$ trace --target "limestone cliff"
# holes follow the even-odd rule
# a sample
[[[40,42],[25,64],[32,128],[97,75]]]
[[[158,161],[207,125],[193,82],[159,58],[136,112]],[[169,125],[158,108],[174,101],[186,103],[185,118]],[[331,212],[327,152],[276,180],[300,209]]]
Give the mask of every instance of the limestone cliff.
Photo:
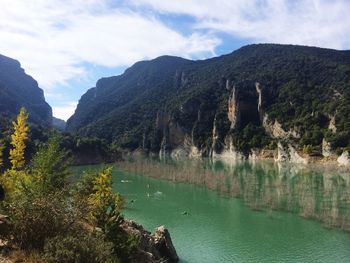
[[[237,128],[239,127],[241,115],[240,104],[239,100],[237,98],[237,93],[235,87],[234,88],[233,86],[231,95],[229,96],[228,103],[228,118],[231,123],[230,128],[233,129]]]
[[[171,155],[179,159],[184,156],[196,158],[203,157],[241,159],[246,158],[258,158],[262,156],[273,156],[278,160],[286,160],[299,163],[304,163],[309,160],[308,155],[315,159],[350,147],[350,142],[348,106],[350,102],[350,52],[298,46],[264,44],[246,46],[230,54],[215,58],[198,61],[192,61],[176,57],[164,56],[148,61],[138,62],[119,76],[102,79],[81,98],[75,113],[67,122],[68,131],[80,134],[104,138],[115,146],[131,151],[138,150],[148,153],[156,153],[162,156]],[[341,96],[334,96],[334,87]]]

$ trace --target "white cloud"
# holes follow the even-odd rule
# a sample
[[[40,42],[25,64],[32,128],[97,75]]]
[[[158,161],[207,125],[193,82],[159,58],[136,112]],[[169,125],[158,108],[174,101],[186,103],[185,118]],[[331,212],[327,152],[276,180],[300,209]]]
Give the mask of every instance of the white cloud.
[[[214,55],[215,47],[221,42],[218,38],[209,34],[204,35],[194,32],[190,36],[186,36],[168,27],[152,16],[143,16],[135,11],[131,11],[125,7],[113,8],[109,5],[111,1],[85,0],[33,0],[29,1],[13,0],[0,0],[0,53],[18,59],[29,74],[38,80],[40,86],[45,89],[64,84],[72,78],[82,77],[87,73],[83,63],[89,63],[112,67],[131,64],[141,59],[150,58],[165,54],[178,55],[187,57],[209,55]]]
[[[250,1],[242,0],[219,0],[215,1],[207,0],[179,0],[175,1],[153,0],[133,0],[134,5],[139,6],[147,6],[161,13],[171,13],[188,15],[196,18],[196,27],[199,28],[215,30],[231,34],[236,37],[250,39],[255,42],[269,42],[291,44],[311,45],[339,49],[350,49],[350,18],[349,14],[350,8],[350,1],[346,0],[254,0]]]
[[[77,102],[69,102],[62,106],[54,106],[52,107],[53,115],[54,116],[57,118],[61,119],[66,121],[70,116],[72,116],[76,108],[77,104]]]
[[[73,79],[90,79],[88,69],[92,65],[111,67],[128,66],[141,59],[147,59],[166,54],[194,58],[202,58],[215,55],[215,49],[222,41],[217,33],[224,32],[230,34],[236,38],[243,38],[253,42],[266,42],[311,45],[341,49],[350,49],[350,0],[192,0],[37,0],[0,0],[0,53],[19,60],[28,73],[34,77],[45,91],[53,105],[54,116],[66,119],[74,112],[75,104],[63,102],[77,99],[78,92],[72,92]],[[186,35],[175,28],[169,27],[163,18],[169,19],[176,28],[177,19],[181,19],[178,15],[185,15],[192,18],[186,22],[189,27],[184,30],[191,33]],[[58,92],[65,95],[70,94],[68,98],[57,96]],[[57,90],[66,87],[65,92]],[[83,91],[82,86],[75,89]]]

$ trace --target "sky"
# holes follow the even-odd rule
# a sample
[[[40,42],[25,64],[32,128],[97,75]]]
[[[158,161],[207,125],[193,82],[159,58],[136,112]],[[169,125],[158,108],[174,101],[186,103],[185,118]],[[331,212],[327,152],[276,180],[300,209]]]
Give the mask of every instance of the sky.
[[[53,116],[66,120],[73,114],[79,99],[89,88],[94,87],[98,78],[122,74],[126,68],[138,61],[152,59],[161,55],[174,55],[192,59],[203,59],[229,53],[247,44],[264,43],[296,44],[337,49],[350,49],[350,0],[128,0],[0,0],[0,54],[19,60],[26,72],[38,81],[40,87],[44,90],[46,100],[53,107]]]

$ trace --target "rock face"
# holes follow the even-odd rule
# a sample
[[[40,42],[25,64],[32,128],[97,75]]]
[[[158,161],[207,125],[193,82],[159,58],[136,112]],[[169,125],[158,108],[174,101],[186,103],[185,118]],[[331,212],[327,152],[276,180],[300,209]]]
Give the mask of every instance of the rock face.
[[[344,151],[337,159],[338,164],[343,166],[347,166],[350,165],[350,160],[349,153],[348,151]]]
[[[163,226],[158,227],[153,235],[149,231],[145,230],[142,226],[130,220],[125,220],[122,227],[127,232],[137,237],[139,240],[138,255],[137,253],[135,263],[151,263],[166,262],[173,263],[178,262],[179,258],[174,247],[169,233],[167,229]]]
[[[323,138],[322,143],[322,155],[325,157],[329,157],[333,155],[332,148],[331,149],[331,144],[328,142],[327,142],[325,138]]]
[[[230,128],[233,129],[237,128],[239,126],[240,122],[240,117],[241,111],[239,110],[240,106],[239,104],[239,100],[237,100],[237,95],[235,87],[233,87],[232,92],[228,100],[228,118],[231,123]]]
[[[17,115],[21,107],[25,107],[29,113],[29,121],[46,126],[51,126],[52,120],[52,111],[50,106],[46,102],[44,97],[43,90],[38,87],[38,83],[30,76],[25,73],[19,62],[6,56],[0,55],[0,115],[7,118],[11,118]]]
[[[279,141],[278,144],[278,155],[276,159],[276,161],[281,162],[285,162],[287,161],[291,163],[298,164],[306,164],[308,163],[307,159],[304,158],[300,156],[293,146],[289,143],[281,143],[281,141]]]
[[[330,118],[330,120],[328,128],[332,133],[336,133],[337,131],[336,123],[335,119],[335,115],[331,116],[329,116]]]
[[[339,113],[335,119],[335,112],[345,112],[350,102],[350,98],[343,94],[348,94],[350,85],[350,52],[298,46],[264,44],[246,46],[228,55],[201,61],[191,61],[176,57],[164,56],[148,61],[138,62],[119,76],[102,79],[80,99],[76,112],[67,122],[67,130],[75,133],[103,138],[121,148],[131,151],[140,150],[165,156],[198,158],[202,156],[219,158],[240,159],[258,155],[251,150],[273,150],[278,141],[286,142],[285,155],[280,148],[280,158],[304,164],[306,159],[298,153],[305,145],[312,149],[321,150],[325,130],[329,129],[334,133],[346,133],[344,123],[350,123],[350,116]],[[342,99],[333,96],[332,86],[336,88]],[[344,140],[345,144],[350,141],[350,137]],[[350,145],[341,145],[337,147],[346,147]]]

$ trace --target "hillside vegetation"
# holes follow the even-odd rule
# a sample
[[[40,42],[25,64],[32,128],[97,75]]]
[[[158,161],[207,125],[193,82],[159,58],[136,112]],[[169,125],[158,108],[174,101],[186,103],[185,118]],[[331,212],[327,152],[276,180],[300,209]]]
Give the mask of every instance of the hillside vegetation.
[[[264,44],[246,46],[230,54],[202,61],[191,61],[176,57],[165,56],[149,61],[138,62],[119,76],[102,79],[81,98],[75,113],[67,122],[67,129],[80,135],[104,138],[117,148],[138,149],[155,152],[161,151],[168,152],[180,147],[192,146],[199,150],[201,155],[209,155],[214,152],[219,153],[232,145],[239,150],[247,153],[253,148],[274,148],[278,140],[286,138],[302,149],[320,150],[323,138],[330,142],[335,150],[350,146],[350,52],[301,46]],[[276,125],[283,129],[278,136],[276,130]]]
[[[45,126],[50,126],[52,122],[52,110],[45,100],[43,90],[38,87],[37,81],[25,73],[19,62],[11,58],[1,55],[0,56],[0,117],[5,118],[12,118],[16,116],[21,107],[25,107],[30,114],[30,122]]]

